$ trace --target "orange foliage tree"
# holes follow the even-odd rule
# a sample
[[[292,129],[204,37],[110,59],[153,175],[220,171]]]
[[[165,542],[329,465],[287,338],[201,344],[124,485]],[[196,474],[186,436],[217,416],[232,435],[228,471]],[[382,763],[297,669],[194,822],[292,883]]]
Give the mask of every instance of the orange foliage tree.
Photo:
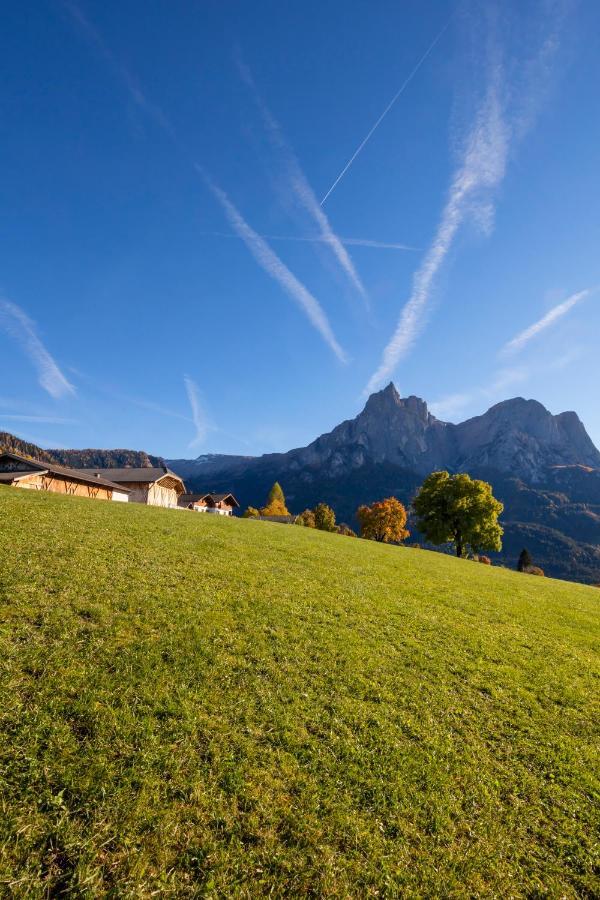
[[[410,532],[405,528],[407,517],[407,512],[403,504],[394,497],[390,497],[384,500],[373,503],[371,506],[363,505],[358,508],[357,515],[361,528],[361,537],[380,542],[399,542],[408,537]]]

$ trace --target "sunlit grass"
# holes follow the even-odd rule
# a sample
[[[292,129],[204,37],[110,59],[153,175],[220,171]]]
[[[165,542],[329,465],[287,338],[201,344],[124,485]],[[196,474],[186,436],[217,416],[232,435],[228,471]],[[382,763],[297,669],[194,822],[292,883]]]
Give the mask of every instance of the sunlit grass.
[[[301,528],[61,497],[0,487],[0,795],[0,894],[20,896],[242,896],[421,896],[560,897],[591,896],[598,892],[598,774],[598,590],[510,572],[415,549],[389,547]]]

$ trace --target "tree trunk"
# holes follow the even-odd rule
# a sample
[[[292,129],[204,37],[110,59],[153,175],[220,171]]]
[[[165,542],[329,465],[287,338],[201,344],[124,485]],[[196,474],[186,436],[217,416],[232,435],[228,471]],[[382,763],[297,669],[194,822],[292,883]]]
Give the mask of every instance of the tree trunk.
[[[456,554],[458,558],[462,558],[463,554],[463,544],[461,535],[457,533],[456,540]]]

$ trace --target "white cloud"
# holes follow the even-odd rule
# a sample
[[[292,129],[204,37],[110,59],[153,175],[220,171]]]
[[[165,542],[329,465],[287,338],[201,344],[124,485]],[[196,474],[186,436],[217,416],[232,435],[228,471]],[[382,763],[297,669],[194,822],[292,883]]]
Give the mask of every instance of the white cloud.
[[[11,421],[33,423],[38,423],[62,425],[68,425],[77,424],[75,420],[67,418],[55,417],[51,416],[35,415],[6,414],[0,412],[0,421]]]
[[[288,183],[297,201],[314,221],[319,229],[322,241],[329,245],[341,268],[360,295],[368,304],[368,294],[350,256],[343,243],[335,233],[314,192],[302,170],[294,152],[288,143],[279,124],[260,95],[248,66],[238,56],[237,62],[242,78],[250,90],[260,113],[272,146],[280,155],[286,168]]]
[[[504,119],[499,93],[499,72],[496,72],[481,106],[468,140],[462,164],[454,176],[448,199],[432,243],[421,265],[414,276],[411,295],[403,309],[396,329],[384,352],[380,365],[368,382],[367,392],[373,391],[390,378],[397,365],[412,347],[424,325],[434,281],[463,221],[479,209],[489,209],[491,191],[498,186],[504,176],[509,144],[507,127]]]
[[[57,399],[68,394],[75,395],[75,389],[65,377],[54,360],[37,335],[34,323],[20,307],[10,301],[0,298],[0,324],[9,335],[14,338],[30,359],[37,370],[40,385],[53,397]]]
[[[193,379],[186,375],[184,379],[185,386],[189,401],[192,414],[192,419],[196,430],[196,434],[189,446],[197,446],[203,443],[206,439],[210,427],[201,402],[199,389]]]
[[[389,242],[363,238],[338,237],[339,241],[344,245],[380,249],[386,249],[402,251],[416,251],[420,248],[396,242]],[[262,234],[259,236],[266,240],[292,242],[321,243],[329,243],[329,240],[321,235],[310,235],[306,236],[288,235],[278,235]],[[227,238],[239,238],[240,235],[216,231],[202,232],[211,236]]]
[[[208,176],[198,165],[197,170],[221,205],[231,226],[244,242],[258,263],[286,292],[300,307],[305,313],[309,320],[341,362],[347,362],[345,354],[335,337],[325,313],[319,303],[313,296],[279,258],[262,237],[255,232],[244,219],[225,193]]]
[[[539,320],[518,334],[512,339],[502,348],[501,353],[505,355],[513,354],[519,352],[532,340],[563,317],[574,307],[591,294],[591,289],[586,289],[570,296],[564,301],[554,307]]]
[[[387,381],[400,361],[409,352],[425,325],[436,277],[463,223],[469,219],[486,235],[492,231],[495,207],[493,199],[505,173],[511,146],[517,143],[533,125],[547,90],[552,61],[559,47],[559,31],[567,11],[567,4],[558,1],[545,6],[540,19],[544,32],[537,41],[538,51],[528,60],[514,62],[510,70],[514,77],[512,85],[499,61],[498,47],[492,34],[490,42],[489,84],[469,134],[461,163],[454,176],[447,201],[433,241],[421,265],[414,276],[411,294],[401,313],[396,330],[384,350],[380,364],[368,382],[366,393],[374,390]]]
[[[173,127],[164,112],[156,105],[149,101],[130,71],[115,55],[106,43],[100,33],[85,15],[75,0],[61,0],[63,7],[84,37],[95,46],[97,51],[117,79],[119,79],[136,105],[168,134],[173,140],[177,141]]]

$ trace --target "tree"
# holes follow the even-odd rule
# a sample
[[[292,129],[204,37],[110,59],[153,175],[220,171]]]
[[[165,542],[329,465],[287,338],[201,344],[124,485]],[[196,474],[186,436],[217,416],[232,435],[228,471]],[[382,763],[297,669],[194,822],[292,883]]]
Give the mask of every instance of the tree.
[[[336,533],[340,534],[340,535],[352,537],[356,537],[356,533],[352,528],[345,523],[341,523],[335,527]]]
[[[407,519],[407,512],[403,504],[394,497],[390,497],[384,500],[376,502],[370,506],[364,505],[360,506],[356,514],[361,526],[361,537],[380,542],[400,542],[409,536],[409,532],[405,527]]]
[[[336,526],[334,510],[325,503],[321,502],[313,510],[314,513],[315,527],[320,530],[331,532],[335,531]]]
[[[517,570],[520,572],[524,572],[533,565],[533,561],[531,556],[528,550],[525,547],[520,553],[517,566]]]
[[[315,521],[315,517],[314,512],[310,509],[306,509],[298,516],[296,520],[296,524],[306,527],[312,528],[316,527]]]
[[[429,541],[435,544],[454,542],[458,558],[464,556],[469,548],[475,555],[481,550],[500,550],[503,531],[497,520],[503,509],[503,504],[493,497],[491,485],[484,481],[471,479],[467,474],[450,475],[447,471],[439,471],[431,474],[426,478],[413,503],[418,518],[417,527]]]
[[[242,517],[247,518],[259,517],[260,514],[258,509],[251,506],[248,506],[244,512]]]
[[[260,511],[261,516],[289,516],[290,514],[286,506],[285,497],[282,489],[279,483],[275,482],[269,492],[266,505]]]

